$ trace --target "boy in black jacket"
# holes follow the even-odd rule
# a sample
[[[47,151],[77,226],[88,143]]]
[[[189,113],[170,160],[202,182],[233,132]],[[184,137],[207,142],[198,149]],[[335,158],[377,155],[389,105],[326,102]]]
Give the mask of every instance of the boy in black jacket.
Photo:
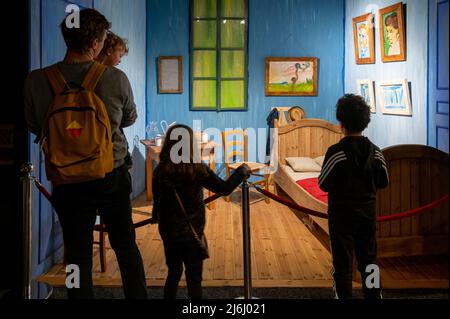
[[[333,275],[335,283],[334,289],[337,298],[342,299],[352,298],[352,259],[354,250],[362,280],[364,298],[381,298],[381,289],[366,287],[366,278],[370,273],[366,272],[366,266],[376,263],[376,189],[388,187],[388,172],[383,155],[379,148],[367,138],[362,136],[362,132],[368,125],[370,121],[370,108],[360,96],[348,94],[337,101],[336,118],[340,123],[345,136],[340,142],[330,147],[327,151],[319,178],[319,187],[324,191],[329,192],[328,199],[329,229],[333,262]]]

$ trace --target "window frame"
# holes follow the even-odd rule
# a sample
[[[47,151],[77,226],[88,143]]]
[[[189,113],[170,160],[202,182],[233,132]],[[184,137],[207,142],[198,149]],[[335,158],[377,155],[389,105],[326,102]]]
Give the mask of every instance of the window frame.
[[[194,0],[190,0],[190,6],[189,10],[190,14],[189,41],[189,56],[190,60],[189,65],[189,95],[189,107],[190,111],[229,112],[229,111],[240,112],[244,112],[248,110],[248,30],[249,21],[248,10],[249,0],[243,0],[245,4],[245,17],[222,17],[221,14],[222,0],[216,0],[216,18],[198,18],[194,17]],[[216,21],[216,49],[200,48],[193,48],[193,42],[194,36],[193,32],[195,20],[206,21]],[[238,48],[232,47],[230,48],[222,48],[222,41],[221,37],[222,25],[222,20],[239,21],[245,20],[244,41],[244,48]],[[204,107],[193,107],[193,86],[194,80],[211,80],[216,81],[216,107],[212,106],[208,108]],[[244,55],[244,61],[243,70],[244,76],[237,78],[222,78],[221,65],[221,53],[225,51],[242,51]],[[221,102],[222,98],[221,93],[221,83],[229,81],[243,81],[244,87],[244,103],[243,107],[235,108],[237,107],[221,107]],[[193,74],[194,51],[211,51],[216,52],[216,77],[194,77]]]

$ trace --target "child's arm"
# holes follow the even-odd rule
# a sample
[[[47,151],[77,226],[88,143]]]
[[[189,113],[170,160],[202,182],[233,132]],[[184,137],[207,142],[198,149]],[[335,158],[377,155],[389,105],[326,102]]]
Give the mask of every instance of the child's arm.
[[[320,174],[318,178],[319,182],[319,186],[323,191],[328,192],[332,191],[338,183],[337,172],[338,163],[346,160],[347,159],[344,151],[336,151],[330,148],[327,151]]]
[[[375,183],[377,188],[384,188],[388,186],[389,182],[389,176],[387,168],[386,162],[382,153],[379,149],[375,149]]]
[[[249,177],[249,171],[248,167],[244,164],[237,168],[226,181],[223,180],[218,176],[206,165],[202,164],[203,171],[202,174],[202,186],[211,191],[223,195],[229,195],[244,179]]]

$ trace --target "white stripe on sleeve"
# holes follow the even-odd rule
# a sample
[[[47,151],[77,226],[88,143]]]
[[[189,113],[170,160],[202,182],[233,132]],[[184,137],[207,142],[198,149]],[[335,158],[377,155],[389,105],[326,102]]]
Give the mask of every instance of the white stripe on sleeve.
[[[319,176],[319,186],[324,182],[329,174],[333,169],[336,164],[342,161],[345,161],[346,159],[345,155],[344,157],[337,158],[333,163],[333,164],[327,172],[323,175]]]
[[[344,152],[342,151],[333,155],[325,164],[322,169],[320,174],[318,178],[319,180],[319,184],[323,183],[321,182],[324,177],[324,176],[328,175],[330,170],[332,170],[336,163],[337,162],[347,159]]]
[[[332,162],[338,157],[343,155],[344,157],[345,155],[344,151],[341,151],[334,154],[324,163],[321,171],[324,172],[325,172],[330,165],[332,165]]]

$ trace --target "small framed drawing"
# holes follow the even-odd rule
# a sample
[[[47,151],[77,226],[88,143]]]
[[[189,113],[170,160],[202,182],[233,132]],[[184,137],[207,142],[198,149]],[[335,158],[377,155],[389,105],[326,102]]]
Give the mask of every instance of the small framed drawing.
[[[158,93],[183,93],[182,82],[182,56],[158,56]]]
[[[404,16],[403,5],[401,2],[379,10],[380,39],[380,43],[382,62],[406,61],[405,41]]]
[[[373,18],[373,14],[369,13],[367,14],[353,18],[353,26],[354,40],[355,56],[356,64],[371,64],[375,63],[374,36]]]
[[[410,116],[412,115],[411,102],[410,98],[408,81],[405,79],[399,80],[379,81],[377,85],[378,91],[378,101],[381,108],[382,113],[387,114],[401,115]]]
[[[368,106],[369,104],[370,108],[371,113],[376,113],[375,100],[374,87],[374,83],[373,81],[368,79],[363,79],[365,80],[359,80],[357,81],[358,89],[358,95],[362,96],[367,104]]]
[[[266,73],[266,79],[265,86],[266,96],[316,96],[318,91],[318,59],[311,57],[302,57],[274,58],[270,57],[265,59]]]

